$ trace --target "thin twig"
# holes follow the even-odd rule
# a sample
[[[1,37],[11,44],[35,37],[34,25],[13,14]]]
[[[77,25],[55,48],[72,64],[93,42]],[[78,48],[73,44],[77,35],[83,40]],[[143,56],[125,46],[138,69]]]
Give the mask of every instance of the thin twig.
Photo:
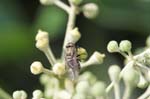
[[[114,87],[115,99],[120,99],[120,91],[119,82],[115,82],[117,83],[114,83]]]
[[[0,89],[0,97],[4,99],[12,99],[10,95],[7,93],[1,88]]]
[[[72,29],[73,31],[74,25],[75,27],[76,13],[76,9],[75,5],[71,5],[70,12],[69,11],[69,16],[68,20],[67,27],[64,40],[63,47],[62,56],[61,57],[65,56],[64,55],[64,50],[67,43],[67,35]]]
[[[56,59],[52,52],[51,48],[49,46],[48,48],[44,50],[44,52],[48,59],[51,65],[54,66],[55,62],[56,64]]]
[[[128,85],[126,85],[124,94],[122,99],[130,99],[131,94],[132,92],[132,88]]]
[[[54,4],[59,7],[65,11],[69,14],[70,10],[70,7],[61,1],[59,0],[55,0]]]

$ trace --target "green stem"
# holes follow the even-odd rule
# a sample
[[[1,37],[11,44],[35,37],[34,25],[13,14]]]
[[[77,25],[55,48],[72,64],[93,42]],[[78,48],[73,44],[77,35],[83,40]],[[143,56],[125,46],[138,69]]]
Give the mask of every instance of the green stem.
[[[70,12],[70,7],[62,2],[63,1],[57,0],[55,0],[54,4],[68,13]]]
[[[0,98],[3,99],[12,99],[10,95],[7,93],[1,88],[0,89]]]
[[[120,91],[119,82],[115,82],[117,83],[114,83],[114,87],[115,99],[120,99]]]
[[[130,85],[126,85],[125,91],[122,99],[130,99],[130,98],[133,88],[130,87]]]

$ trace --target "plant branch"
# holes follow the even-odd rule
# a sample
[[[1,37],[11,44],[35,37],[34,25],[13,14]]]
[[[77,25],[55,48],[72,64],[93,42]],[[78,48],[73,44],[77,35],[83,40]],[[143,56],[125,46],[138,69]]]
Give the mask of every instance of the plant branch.
[[[61,1],[59,0],[55,0],[54,4],[65,11],[69,14],[70,10],[70,7]]]
[[[54,66],[54,65],[56,62],[56,60],[54,56],[50,47],[50,46],[44,50],[44,52],[52,66]]]
[[[120,99],[120,91],[119,82],[115,82],[114,85],[114,87],[115,99]]]
[[[130,99],[130,96],[132,92],[132,89],[128,84],[125,89],[125,91],[122,99]]]
[[[76,17],[76,10],[77,10],[75,5],[71,4],[71,7],[69,13],[67,26],[64,40],[63,46],[62,57],[64,56],[64,50],[66,45],[68,41],[67,40],[67,36],[70,31],[74,28]]]

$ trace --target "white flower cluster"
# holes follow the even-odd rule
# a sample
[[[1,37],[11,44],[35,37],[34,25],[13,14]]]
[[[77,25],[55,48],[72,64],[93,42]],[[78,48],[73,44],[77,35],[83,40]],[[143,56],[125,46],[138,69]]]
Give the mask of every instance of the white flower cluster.
[[[38,32],[35,38],[36,42],[35,46],[41,51],[45,54],[50,64],[52,69],[49,69],[45,68],[43,64],[39,61],[35,61],[31,64],[30,69],[31,73],[35,75],[37,75],[43,73],[45,73],[41,76],[40,80],[41,82],[44,86],[44,93],[41,92],[43,91],[37,90],[33,91],[33,95],[32,99],[45,99],[43,98],[50,99],[62,99],[63,96],[63,99],[84,99],[83,97],[87,97],[85,99],[89,97],[91,97],[88,99],[95,97],[95,98],[104,97],[105,95],[105,84],[102,82],[95,82],[92,77],[94,77],[90,75],[92,74],[86,73],[80,76],[75,79],[74,78],[74,72],[81,72],[78,70],[73,70],[67,66],[65,53],[67,50],[66,46],[69,42],[74,44],[81,38],[81,34],[75,24],[76,15],[80,13],[81,12],[83,12],[84,16],[88,18],[93,18],[97,16],[98,14],[98,7],[97,5],[93,3],[89,3],[81,6],[82,0],[68,0],[70,5],[70,6],[66,4],[60,0],[40,0],[40,3],[44,5],[55,5],[68,13],[69,16],[67,28],[63,46],[62,55],[60,58],[56,59],[51,49],[49,42],[50,42],[48,32],[40,30]],[[85,61],[87,57],[87,51],[83,48],[79,47],[81,48],[75,48],[77,55],[75,57],[80,64],[81,69],[91,65],[99,64],[103,63],[103,58],[104,60],[105,55],[100,53],[101,52],[95,51],[93,54],[87,61]],[[24,99],[28,98],[24,91],[18,91],[14,92],[13,97],[15,99]],[[87,78],[82,81],[78,80],[82,78]],[[91,94],[89,94],[89,89],[91,90]],[[88,83],[91,82],[94,81],[93,84]]]
[[[104,99],[106,96],[106,91],[105,93],[106,86],[104,82],[100,81],[98,81],[94,75],[90,72],[84,72],[84,73],[80,75],[78,80],[77,81],[76,85],[74,85],[74,83],[69,79],[65,78],[64,83],[64,85],[62,85],[62,84],[57,77],[51,76],[50,78],[48,75],[44,74],[42,74],[41,78],[40,76],[40,81],[44,87],[45,88],[44,91],[44,95],[46,99],[62,99],[62,96],[65,99],[93,99],[98,98],[98,99],[103,97]]]
[[[119,84],[120,80],[123,79],[125,84],[125,89],[126,87],[124,94],[123,99],[129,99],[132,91],[135,87],[143,88],[147,88],[147,91],[137,99],[147,99],[150,94],[150,75],[150,57],[149,36],[146,42],[147,46],[143,51],[136,55],[133,55],[131,52],[132,45],[130,41],[126,40],[121,41],[119,45],[118,44],[116,41],[110,41],[108,44],[107,48],[110,53],[117,52],[124,56],[126,60],[126,62],[124,67],[121,71],[120,68],[118,66],[114,65],[109,68],[109,72],[110,78],[112,82],[108,88],[107,89],[107,93],[114,85],[114,90],[116,99],[120,99],[120,94],[119,89],[120,91]],[[117,98],[118,96],[119,98]]]

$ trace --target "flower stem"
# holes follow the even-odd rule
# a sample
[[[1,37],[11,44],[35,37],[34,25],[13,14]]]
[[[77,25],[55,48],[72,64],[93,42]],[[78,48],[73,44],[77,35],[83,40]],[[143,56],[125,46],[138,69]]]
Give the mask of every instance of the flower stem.
[[[65,11],[69,14],[70,10],[70,7],[62,2],[63,1],[57,0],[55,0],[54,4],[59,7]]]
[[[120,91],[119,82],[115,82],[117,83],[114,83],[114,87],[115,99],[120,99]]]
[[[52,65],[53,67],[56,62],[56,60],[54,56],[50,47],[50,46],[44,50],[44,52],[48,59],[51,65]]]
[[[67,27],[64,40],[63,46],[62,57],[64,56],[64,50],[66,45],[68,41],[67,40],[67,36],[70,31],[74,28],[76,17],[76,10],[77,10],[75,5],[71,4],[71,7],[69,13],[68,20]]]
[[[0,89],[0,98],[5,99],[12,99],[10,95],[7,93],[1,88]]]
[[[131,95],[133,87],[132,89],[130,86],[131,85],[126,85],[125,91],[122,99],[130,99],[130,95]]]

